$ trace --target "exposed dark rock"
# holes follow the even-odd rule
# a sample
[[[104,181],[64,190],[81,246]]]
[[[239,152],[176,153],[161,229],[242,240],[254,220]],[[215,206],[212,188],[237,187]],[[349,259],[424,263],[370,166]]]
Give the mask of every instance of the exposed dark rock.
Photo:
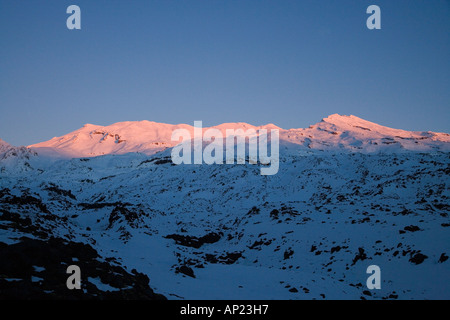
[[[247,215],[256,215],[260,213],[260,209],[254,206],[254,207],[251,208],[247,213]]]
[[[190,277],[195,278],[195,275],[193,269],[185,265],[183,265],[181,266],[176,268],[176,272],[178,272],[186,275]]]
[[[154,164],[159,165],[160,165],[168,163],[172,163],[172,160],[170,159],[161,159],[156,161],[155,160]]]
[[[270,213],[270,217],[274,220],[275,220],[279,218],[279,211],[276,209],[272,210]]]
[[[18,214],[14,213],[4,210],[0,210],[1,215],[0,216],[0,221],[8,221],[8,224],[0,224],[0,229],[13,229],[22,232],[31,234],[39,238],[47,238],[50,232],[46,229],[39,225],[33,224],[31,219],[28,217],[23,218]]]
[[[358,252],[353,260],[352,266],[353,265],[359,260],[363,261],[363,260],[367,259],[367,256],[364,249],[362,248],[358,248]]]
[[[442,253],[440,257],[438,262],[441,263],[442,263],[448,260],[449,257],[444,253]]]
[[[131,206],[131,204],[129,203],[116,202],[112,203],[104,202],[98,202],[94,203],[79,203],[78,206],[82,207],[83,210],[94,209],[100,209],[106,207],[115,207],[120,206],[124,207],[127,206]]]
[[[332,255],[334,252],[339,252],[341,250],[341,246],[337,245],[339,246],[332,247],[330,252],[331,252]]]
[[[109,218],[109,222],[108,229],[112,227],[115,222],[121,219],[123,219],[131,226],[136,227],[136,222],[137,222],[139,218],[138,214],[127,209],[126,207],[119,205],[120,206],[116,206],[110,214]]]
[[[2,199],[2,202],[5,203],[18,206],[29,206],[34,207],[40,210],[41,212],[50,214],[49,213],[51,212],[47,209],[47,206],[39,199],[29,195],[25,195],[19,196],[11,195]]]
[[[219,262],[217,258],[214,254],[206,254],[205,256],[205,260],[210,263],[217,263]]]
[[[398,212],[402,215],[409,215],[413,213],[412,211],[408,209],[406,209],[402,210],[401,212]]]
[[[54,184],[50,184],[50,186],[43,189],[45,190],[62,196],[72,198],[70,199],[76,200],[76,197],[72,194],[71,190],[65,190],[60,188],[56,185]]]
[[[157,165],[160,165],[169,163],[173,165],[176,165],[172,162],[171,157],[165,157],[163,158],[155,158],[142,161],[138,166],[139,167],[144,164],[148,163],[152,163],[152,162]]]
[[[294,251],[290,248],[287,250],[285,250],[283,258],[285,260],[289,259],[294,253]]]
[[[263,240],[258,240],[254,242],[251,246],[247,247],[250,249],[256,249],[260,250],[262,245],[270,245],[272,242],[272,240],[262,239]]]
[[[95,249],[87,244],[71,242],[58,238],[51,238],[46,241],[27,238],[21,238],[20,242],[8,245],[0,242],[0,299],[117,299],[166,299],[161,295],[157,294],[148,286],[149,280],[147,276],[134,270],[131,274],[121,267],[102,261]],[[66,272],[69,265],[77,265],[81,271],[81,290],[67,288],[66,282],[69,276]],[[103,284],[109,286],[110,290],[99,288],[91,281],[92,277]]]
[[[404,230],[407,231],[414,232],[422,230],[417,226],[411,225],[409,226],[404,227]]]
[[[220,234],[212,232],[206,235],[199,238],[194,236],[189,236],[174,234],[168,235],[164,237],[166,238],[175,240],[176,244],[177,244],[188,247],[200,248],[203,244],[208,243],[214,243],[220,240],[221,236],[221,234]]]
[[[422,263],[424,260],[428,258],[429,257],[421,253],[415,253],[409,260],[409,261],[417,265]]]
[[[238,259],[242,257],[242,253],[240,252],[233,252],[231,253],[226,253],[226,254],[219,257],[219,261],[222,263],[227,264],[231,264],[235,263]]]
[[[283,205],[281,208],[281,214],[285,215],[286,214],[290,215],[291,216],[295,216],[299,215],[298,212],[298,211],[291,207]]]
[[[371,292],[367,290],[365,290],[362,292],[364,295],[371,296],[372,296]]]
[[[228,252],[220,256],[217,256],[213,254],[206,254],[205,256],[205,260],[210,263],[214,263],[231,264],[235,263],[238,259],[242,257],[242,253],[240,252]]]

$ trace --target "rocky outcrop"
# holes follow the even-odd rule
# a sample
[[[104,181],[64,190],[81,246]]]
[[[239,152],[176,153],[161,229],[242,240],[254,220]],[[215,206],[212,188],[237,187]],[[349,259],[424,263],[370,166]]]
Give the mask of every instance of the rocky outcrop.
[[[134,299],[157,300],[166,299],[162,295],[154,293],[149,286],[149,278],[133,269],[130,273],[120,266],[107,261],[102,261],[96,250],[87,244],[73,242],[64,240],[60,238],[51,238],[47,241],[27,238],[21,238],[19,243],[10,244],[0,243],[0,299],[101,299]],[[66,272],[69,265],[77,265],[81,271],[81,289],[68,289],[66,283],[69,276]]]

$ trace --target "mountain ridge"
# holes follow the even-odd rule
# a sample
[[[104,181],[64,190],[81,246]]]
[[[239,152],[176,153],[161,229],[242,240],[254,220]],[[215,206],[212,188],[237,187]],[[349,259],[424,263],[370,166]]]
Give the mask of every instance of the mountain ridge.
[[[227,129],[258,129],[278,129],[280,133],[280,140],[309,149],[328,150],[347,150],[369,152],[406,150],[427,152],[432,151],[450,151],[450,135],[446,133],[440,133],[428,131],[409,131],[391,128],[368,121],[353,115],[348,116],[333,114],[306,128],[290,129],[284,129],[272,124],[257,126],[242,122],[220,124],[216,126],[204,127],[203,131],[213,128],[219,130],[225,135]],[[187,129],[193,137],[194,126],[186,124],[167,124],[144,120],[140,121],[129,121],[119,122],[106,126],[86,124],[81,128],[62,136],[27,146],[40,154],[72,158],[97,156],[108,154],[123,154],[131,152],[137,152],[151,155],[172,147],[178,143],[171,140],[172,132],[177,129]]]
[[[17,254],[31,245],[46,249],[45,241],[52,237],[61,242],[60,250],[69,249],[77,243],[89,244],[101,259],[131,272],[138,284],[150,285],[152,290],[171,299],[447,299],[450,295],[449,252],[449,153],[440,152],[448,148],[448,135],[428,132],[412,132],[386,128],[357,118],[332,115],[309,128],[280,131],[279,170],[276,175],[260,175],[260,165],[250,163],[221,165],[173,165],[169,149],[151,156],[141,153],[60,159],[42,156],[24,157],[13,155],[17,147],[7,147],[13,153],[6,159],[0,158],[0,222],[2,249],[16,254],[2,265],[22,266],[23,262]],[[143,130],[149,123],[127,122],[108,128],[90,125],[61,141],[52,141],[70,148],[73,144],[91,142],[93,146],[124,146],[133,132],[141,139],[157,139],[170,134],[173,127],[154,126],[150,133]],[[25,268],[20,277],[12,272],[1,272],[0,281],[15,290],[15,284],[25,283],[22,292],[48,293],[55,282],[46,270],[53,268],[54,263],[41,265],[30,274]],[[97,289],[95,294],[108,291],[118,295],[128,289],[129,285],[109,281],[108,271],[91,273],[81,264],[84,286]],[[382,271],[382,289],[369,291],[365,285],[368,265],[378,265]],[[24,237],[36,239],[33,243],[23,243]]]

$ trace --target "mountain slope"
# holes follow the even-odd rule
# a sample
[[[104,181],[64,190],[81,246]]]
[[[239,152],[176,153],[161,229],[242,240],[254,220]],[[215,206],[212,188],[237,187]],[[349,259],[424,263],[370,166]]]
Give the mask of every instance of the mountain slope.
[[[306,129],[293,129],[285,130],[272,124],[261,126],[255,126],[244,123],[227,123],[212,127],[218,129],[225,135],[227,129],[278,129],[280,133],[280,139],[286,143],[308,149],[327,150],[344,150],[368,152],[409,150],[410,151],[450,151],[450,135],[445,133],[423,132],[413,132],[389,128],[352,116],[342,116],[335,114]],[[138,152],[150,155],[174,146],[176,142],[170,140],[174,129],[187,129],[193,137],[193,126],[183,124],[177,125],[165,124],[147,121],[137,121],[135,122],[120,122],[105,127],[88,124],[72,133],[43,142],[28,146],[40,154],[53,155],[68,157],[88,157],[109,154],[122,154],[130,152]],[[203,128],[204,131],[210,128]]]
[[[429,132],[410,132],[383,127],[352,116],[333,115],[306,129],[280,130],[281,142],[278,174],[261,176],[259,164],[190,165],[170,163],[170,149],[149,156],[142,153],[115,154],[125,150],[112,148],[109,155],[63,159],[39,156],[29,157],[27,171],[19,161],[13,167],[4,165],[18,156],[0,160],[0,217],[0,246],[8,252],[24,246],[19,243],[23,237],[48,241],[52,236],[64,242],[89,244],[102,257],[129,272],[133,269],[150,277],[151,288],[170,299],[450,299],[450,257],[450,164],[448,135]],[[105,133],[95,133],[99,127],[87,126],[63,141],[54,140],[49,148],[77,153],[91,151],[111,140],[113,147],[126,137],[130,141],[129,150],[150,150],[148,145],[140,145],[142,136],[161,142],[169,137],[173,128],[168,125],[129,122],[119,124]],[[367,269],[371,264],[381,267],[381,290],[370,290],[366,287]],[[86,286],[102,286],[110,282],[100,281],[96,276],[81,279]],[[249,126],[238,123],[217,126],[221,130]],[[0,281],[14,281],[13,274],[4,273]],[[99,143],[97,135],[105,139]]]
[[[5,160],[9,158],[16,157],[28,159],[31,157],[29,156],[37,155],[33,151],[26,147],[20,146],[22,147],[17,147],[13,146],[1,139],[0,140],[0,160]]]
[[[37,157],[37,153],[29,148],[21,146],[22,147],[17,147],[13,146],[1,139],[0,140],[0,173],[4,173],[8,169],[9,172],[24,172],[28,171],[32,169],[30,163]]]
[[[194,127],[186,124],[175,125],[159,123],[147,121],[130,121],[116,123],[105,127],[88,124],[77,130],[61,137],[56,137],[48,141],[28,146],[41,154],[52,155],[57,155],[67,157],[88,157],[109,154],[123,154],[131,152],[138,152],[151,155],[174,146],[178,143],[171,141],[172,132],[177,129],[185,129],[189,131],[192,137],[194,136]],[[221,130],[224,134],[226,129],[238,128],[251,129],[259,129],[264,127],[257,127],[243,123],[229,124],[212,127]],[[269,128],[276,128],[273,125]],[[204,131],[209,128],[203,128]]]
[[[448,154],[410,153],[386,154],[339,153],[313,153],[295,156],[281,156],[279,172],[273,176],[260,176],[258,165],[173,165],[158,154],[149,158],[139,154],[115,155],[57,161],[19,176],[2,176],[0,183],[0,241],[11,244],[31,232],[36,237],[47,234],[72,241],[90,244],[102,257],[114,257],[120,265],[128,270],[134,269],[149,276],[154,290],[172,299],[359,299],[448,299],[450,295],[450,275],[448,267],[450,251],[449,188],[450,166]],[[382,289],[369,291],[365,285],[368,265],[378,265],[382,272]],[[22,219],[28,219],[27,223],[19,223]]]
[[[292,129],[280,132],[280,138],[295,143],[302,143],[310,149],[327,150],[344,150],[364,152],[409,151],[441,151],[446,152],[450,151],[450,135],[446,133],[422,132],[415,132],[389,128],[357,117],[352,115],[348,116],[342,116],[334,113],[320,122],[305,129]]]

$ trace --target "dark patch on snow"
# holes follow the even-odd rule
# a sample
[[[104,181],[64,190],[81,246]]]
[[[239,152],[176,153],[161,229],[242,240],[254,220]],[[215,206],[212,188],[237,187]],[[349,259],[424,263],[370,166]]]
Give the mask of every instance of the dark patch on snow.
[[[162,295],[154,293],[149,286],[149,278],[133,269],[131,274],[121,267],[102,261],[96,250],[87,244],[73,242],[64,240],[60,238],[51,238],[47,241],[32,239],[23,237],[20,242],[10,245],[0,242],[0,299],[78,299],[82,300],[91,299],[130,299],[161,300],[166,298]],[[66,273],[67,267],[74,264],[79,266],[81,271],[81,290],[69,290],[66,285],[67,278],[71,275]],[[104,284],[109,285],[117,290],[103,291],[87,279],[90,278],[97,278]],[[72,258],[77,258],[76,263]]]
[[[195,278],[195,275],[193,269],[185,265],[183,265],[181,266],[176,268],[176,273],[181,273],[190,277]]]
[[[364,249],[362,248],[358,248],[358,252],[354,258],[352,262],[352,266],[353,265],[359,260],[363,261],[363,260],[367,259],[367,256]]]
[[[409,260],[410,262],[415,264],[417,265],[423,263],[424,260],[428,258],[429,257],[421,253],[415,253]]]
[[[440,257],[438,262],[441,263],[442,263],[448,260],[449,257],[444,253],[442,253]]]
[[[188,247],[200,248],[203,244],[208,243],[214,243],[220,240],[220,239],[223,234],[221,233],[217,233],[211,232],[199,238],[194,236],[185,235],[171,234],[164,237],[166,238],[175,240],[176,244]]]

